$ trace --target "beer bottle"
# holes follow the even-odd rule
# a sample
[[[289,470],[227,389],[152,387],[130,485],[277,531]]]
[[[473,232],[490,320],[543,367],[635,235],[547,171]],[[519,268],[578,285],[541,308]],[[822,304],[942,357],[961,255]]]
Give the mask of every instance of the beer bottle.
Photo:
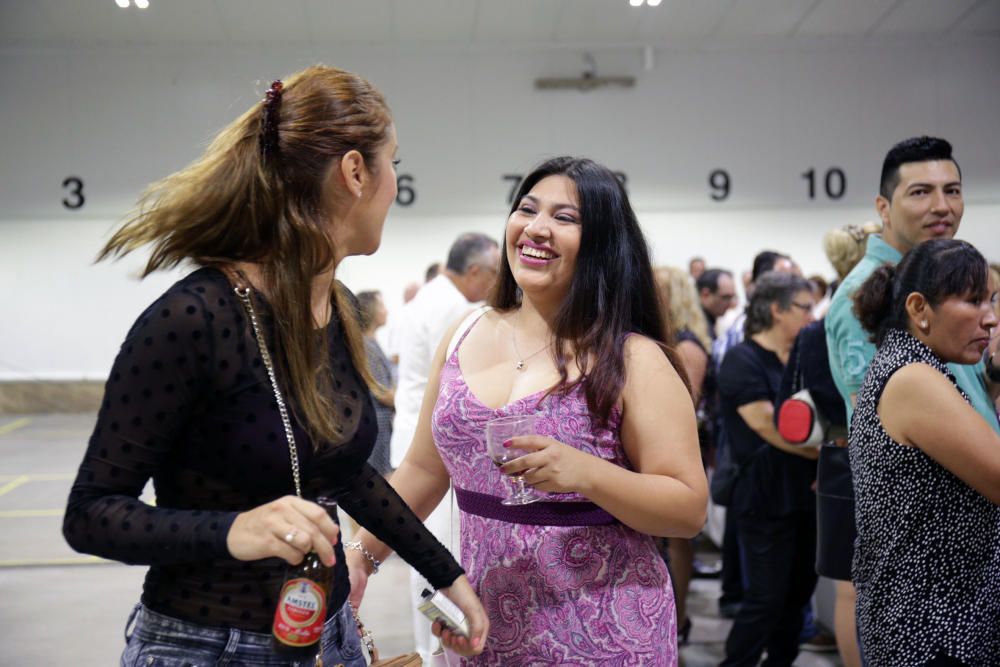
[[[307,659],[318,655],[321,648],[320,642],[328,612],[327,603],[333,576],[333,568],[324,565],[316,553],[310,551],[299,565],[288,568],[279,596],[272,627],[272,639],[275,652],[292,659]],[[335,515],[336,505],[324,504],[329,513]]]

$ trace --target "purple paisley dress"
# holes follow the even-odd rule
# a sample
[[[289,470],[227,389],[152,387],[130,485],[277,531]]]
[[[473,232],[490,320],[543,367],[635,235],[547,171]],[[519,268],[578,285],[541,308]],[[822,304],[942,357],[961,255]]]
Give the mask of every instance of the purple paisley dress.
[[[462,664],[513,667],[565,665],[672,666],[677,664],[675,607],[668,572],[650,537],[618,523],[595,526],[543,526],[508,523],[460,512],[461,561],[488,614],[491,626],[484,653]],[[539,414],[539,433],[629,469],[619,437],[620,412],[613,412],[608,428],[600,428],[591,419],[580,387],[568,395],[543,397],[542,391],[493,410],[479,401],[466,384],[459,365],[457,346],[444,365],[432,424],[434,439],[455,487],[500,497],[506,496],[509,483],[487,456],[484,434],[486,421],[504,415]],[[550,494],[551,501],[586,501],[579,494]]]

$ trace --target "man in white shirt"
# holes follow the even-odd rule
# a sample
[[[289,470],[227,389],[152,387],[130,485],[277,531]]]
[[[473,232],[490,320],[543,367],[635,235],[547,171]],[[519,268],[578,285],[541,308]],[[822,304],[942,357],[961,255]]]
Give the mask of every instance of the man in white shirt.
[[[484,300],[498,275],[499,251],[497,242],[482,233],[468,233],[460,236],[451,247],[444,270],[421,288],[415,297],[402,309],[399,331],[399,375],[396,393],[396,412],[390,444],[392,467],[399,467],[413,438],[434,355],[446,331],[478,302]],[[411,591],[413,598],[414,628],[416,648],[427,663],[434,644],[429,622],[416,609],[422,590],[431,586],[411,568]],[[452,516],[451,493],[424,522],[437,538],[454,551],[457,546],[450,539]]]
[[[415,282],[407,284],[403,291],[402,302],[401,306],[392,310],[385,326],[381,328],[379,332],[376,336],[385,353],[392,365],[394,384],[398,376],[399,350],[399,331],[401,324],[403,307],[415,297],[421,286]]]

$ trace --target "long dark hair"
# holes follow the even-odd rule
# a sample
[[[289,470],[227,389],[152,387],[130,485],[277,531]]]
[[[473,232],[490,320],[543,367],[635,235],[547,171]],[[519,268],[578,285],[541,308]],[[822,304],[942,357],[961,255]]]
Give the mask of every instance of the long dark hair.
[[[392,120],[384,98],[369,82],[354,74],[333,67],[313,66],[273,85],[266,100],[257,103],[220,132],[201,157],[188,166],[147,188],[136,210],[99,253],[98,260],[125,255],[147,244],[153,247],[142,276],[187,260],[207,266],[246,262],[261,264],[265,291],[274,312],[276,361],[300,422],[315,440],[338,442],[337,413],[330,399],[329,346],[313,334],[314,324],[310,298],[313,278],[330,267],[336,254],[329,232],[329,204],[324,186],[332,169],[349,150],[359,150],[369,171],[377,171],[376,152],[388,140]],[[349,295],[338,283],[330,294],[343,327],[354,366],[370,387],[375,385],[368,370],[361,333]]]
[[[568,393],[582,381],[589,411],[605,424],[625,382],[624,342],[629,333],[641,334],[659,343],[668,359],[690,391],[686,375],[674,351],[668,344],[670,337],[661,309],[646,241],[621,183],[610,170],[588,159],[559,156],[542,164],[521,181],[508,216],[516,210],[521,200],[543,178],[563,174],[575,183],[580,206],[581,228],[580,247],[569,292],[554,319],[554,357],[561,379],[549,392]],[[489,300],[490,305],[502,312],[519,307],[520,295],[506,253],[501,251],[499,275]],[[564,348],[566,341],[572,344],[582,375],[569,383]]]
[[[980,297],[988,293],[988,265],[983,256],[968,242],[951,239],[934,239],[917,245],[906,254],[897,266],[886,264],[875,270],[854,294],[854,313],[863,327],[872,334],[871,340],[879,346],[890,329],[909,330],[909,317],[904,303],[911,293],[921,293],[933,309],[950,297],[976,296]]]

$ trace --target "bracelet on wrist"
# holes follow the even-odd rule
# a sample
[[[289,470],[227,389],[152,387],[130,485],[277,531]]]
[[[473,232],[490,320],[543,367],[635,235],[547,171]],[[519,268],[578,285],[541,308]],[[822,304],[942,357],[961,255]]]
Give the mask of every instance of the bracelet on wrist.
[[[989,380],[996,383],[1000,383],[1000,370],[995,367],[993,361],[995,354],[986,357],[985,368],[986,375]]]
[[[356,551],[362,554],[367,561],[372,565],[372,574],[378,573],[381,563],[378,559],[359,542],[355,541],[353,542],[344,542],[344,548]]]

